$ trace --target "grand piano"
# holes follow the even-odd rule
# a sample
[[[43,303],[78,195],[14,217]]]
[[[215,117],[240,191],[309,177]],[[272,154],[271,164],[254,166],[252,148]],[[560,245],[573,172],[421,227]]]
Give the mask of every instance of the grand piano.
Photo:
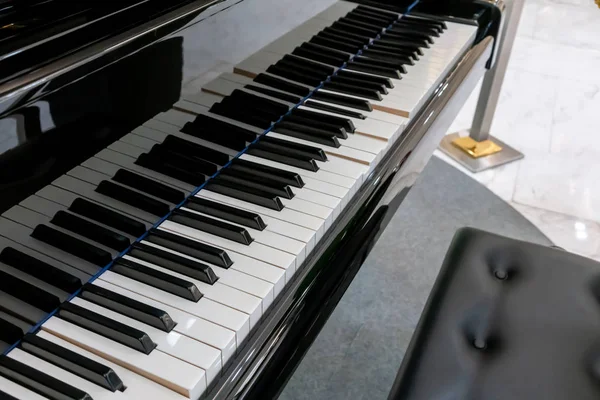
[[[334,1],[130,0],[119,2],[43,0],[0,0],[0,398],[13,399],[277,399],[479,79],[494,62],[494,43],[502,21],[503,3],[491,1]]]

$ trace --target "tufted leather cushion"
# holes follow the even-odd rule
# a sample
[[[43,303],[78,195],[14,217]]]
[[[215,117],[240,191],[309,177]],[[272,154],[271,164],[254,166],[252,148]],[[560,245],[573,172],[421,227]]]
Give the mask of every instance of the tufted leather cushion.
[[[569,399],[575,400],[600,399],[600,264],[564,251],[511,239],[465,227],[456,233],[398,374],[389,399],[416,400],[472,400]]]

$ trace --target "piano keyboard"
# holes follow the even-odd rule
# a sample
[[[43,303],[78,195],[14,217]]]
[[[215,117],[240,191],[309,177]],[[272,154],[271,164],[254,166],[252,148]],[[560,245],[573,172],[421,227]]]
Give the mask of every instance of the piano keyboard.
[[[475,27],[417,17],[409,17],[343,2],[338,3],[237,65],[233,73],[224,74],[206,85],[201,93],[185,96],[169,110],[159,114],[0,216],[0,346],[6,355],[0,357],[0,397],[22,399],[199,398],[209,391],[252,331],[362,185],[368,175],[401,136],[403,128],[474,39]]]

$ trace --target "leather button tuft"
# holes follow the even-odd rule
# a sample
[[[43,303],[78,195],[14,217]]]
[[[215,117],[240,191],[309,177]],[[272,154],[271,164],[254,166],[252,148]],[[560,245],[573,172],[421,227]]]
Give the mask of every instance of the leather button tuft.
[[[495,270],[494,273],[494,275],[497,279],[502,280],[506,280],[508,277],[508,272],[505,270]]]
[[[478,338],[477,338],[473,340],[473,346],[477,349],[482,350],[486,349],[487,346],[485,340]]]

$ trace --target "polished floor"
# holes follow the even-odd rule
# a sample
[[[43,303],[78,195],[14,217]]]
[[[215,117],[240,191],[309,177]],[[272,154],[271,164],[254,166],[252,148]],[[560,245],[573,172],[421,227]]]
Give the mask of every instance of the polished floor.
[[[474,175],[462,170],[482,183],[524,215],[557,245],[575,253],[600,260],[600,10],[592,0],[526,0],[522,17],[492,128],[492,134],[523,152],[526,157],[521,161]],[[448,132],[453,132],[470,127],[477,96],[476,91],[465,106]],[[441,153],[436,152],[441,158],[446,159]]]

